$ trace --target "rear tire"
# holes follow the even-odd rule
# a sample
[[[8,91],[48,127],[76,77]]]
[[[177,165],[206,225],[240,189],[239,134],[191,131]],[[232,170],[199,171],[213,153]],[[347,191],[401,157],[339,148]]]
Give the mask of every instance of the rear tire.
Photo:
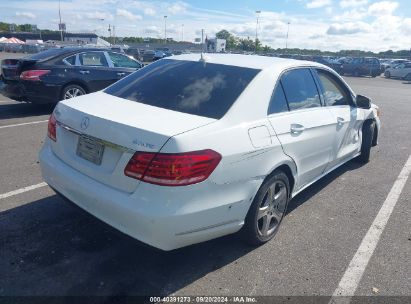
[[[360,77],[360,72],[357,68],[354,72],[354,76],[356,77]]]
[[[390,77],[391,79],[391,75],[389,71],[385,72],[385,75],[384,76],[389,79]]]
[[[361,154],[358,156],[358,160],[362,163],[368,163],[370,158],[371,148],[373,144],[374,134],[375,122],[371,120],[366,120],[363,125],[362,130]]]
[[[407,74],[404,78],[404,80],[409,81],[411,81],[411,73]]]
[[[86,90],[81,86],[76,84],[70,84],[72,85],[67,85],[67,86],[63,88],[61,98],[63,100],[69,99],[83,95],[87,94]]]
[[[242,236],[245,241],[251,245],[256,246],[264,244],[273,238],[279,229],[281,223],[287,209],[290,191],[289,180],[286,174],[280,170],[277,170],[272,173],[268,179],[264,181],[257,193],[246,216],[245,223],[241,231]]]

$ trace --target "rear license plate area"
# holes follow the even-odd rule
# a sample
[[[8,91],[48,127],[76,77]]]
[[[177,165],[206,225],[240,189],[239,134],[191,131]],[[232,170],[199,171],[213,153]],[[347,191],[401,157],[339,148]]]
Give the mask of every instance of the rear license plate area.
[[[101,164],[104,151],[104,145],[98,140],[89,136],[81,135],[79,137],[76,154],[80,157],[84,159],[97,165]]]

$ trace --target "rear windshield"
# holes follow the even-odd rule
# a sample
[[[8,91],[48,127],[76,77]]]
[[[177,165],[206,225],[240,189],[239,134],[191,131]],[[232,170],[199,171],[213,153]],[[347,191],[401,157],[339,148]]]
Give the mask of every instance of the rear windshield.
[[[153,106],[195,115],[218,119],[225,115],[228,110],[250,82],[260,70],[233,66],[201,62],[164,59],[151,64],[114,84],[104,91],[108,94]]]
[[[33,55],[27,56],[26,59],[37,60],[42,60],[51,58],[60,54],[63,53],[62,49],[58,48],[53,48],[55,49],[50,49],[42,51]]]

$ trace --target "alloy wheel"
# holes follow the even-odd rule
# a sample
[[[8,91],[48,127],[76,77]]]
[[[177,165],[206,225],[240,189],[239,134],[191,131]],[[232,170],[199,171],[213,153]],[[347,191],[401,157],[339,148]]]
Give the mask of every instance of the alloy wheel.
[[[257,230],[260,236],[264,237],[268,237],[273,234],[278,227],[283,217],[286,208],[287,202],[287,188],[284,182],[277,180],[268,188],[259,206],[256,223],[257,225]]]
[[[80,96],[85,94],[85,92],[79,88],[75,87],[74,87],[66,90],[64,94],[64,99],[68,99]]]

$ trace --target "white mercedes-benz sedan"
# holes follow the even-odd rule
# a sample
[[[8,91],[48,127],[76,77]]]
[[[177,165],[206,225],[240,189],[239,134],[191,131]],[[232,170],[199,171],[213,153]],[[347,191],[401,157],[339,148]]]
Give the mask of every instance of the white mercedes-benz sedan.
[[[188,54],[160,60],[147,66],[112,85],[103,91],[59,102],[49,120],[48,136],[40,153],[41,168],[44,179],[56,192],[108,224],[143,242],[163,250],[170,250],[240,231],[244,238],[254,244],[262,244],[271,239],[278,230],[290,199],[304,189],[337,167],[354,158],[364,162],[369,160],[371,147],[377,144],[380,125],[379,110],[367,97],[355,94],[339,75],[329,68],[318,63],[258,56],[218,54]]]

